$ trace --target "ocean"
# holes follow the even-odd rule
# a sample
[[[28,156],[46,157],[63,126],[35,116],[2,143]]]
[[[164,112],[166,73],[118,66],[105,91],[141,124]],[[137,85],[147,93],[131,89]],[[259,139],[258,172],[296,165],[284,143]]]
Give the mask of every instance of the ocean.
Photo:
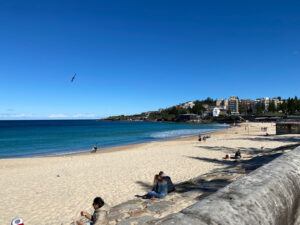
[[[176,123],[150,122],[134,122],[120,121],[114,122],[108,121],[86,120],[37,120],[31,121],[27,120],[21,121],[0,121],[0,158],[30,157],[37,156],[53,155],[68,154],[72,153],[90,151],[95,144],[99,149],[104,148],[160,140],[193,135],[226,128],[226,125],[218,124],[198,124]]]

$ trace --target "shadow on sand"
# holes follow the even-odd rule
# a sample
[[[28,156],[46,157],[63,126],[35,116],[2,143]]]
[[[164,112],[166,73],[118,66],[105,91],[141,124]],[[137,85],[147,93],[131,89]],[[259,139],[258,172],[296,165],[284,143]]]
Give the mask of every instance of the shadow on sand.
[[[216,169],[209,173],[202,175],[198,177],[175,185],[176,189],[176,193],[183,195],[187,194],[190,192],[199,192],[197,199],[201,199],[215,192],[229,184],[241,176],[247,174],[268,163],[283,154],[285,150],[290,150],[300,145],[299,143],[295,144],[288,145],[273,149],[248,149],[238,148],[242,151],[246,152],[251,155],[250,158],[246,159],[236,160],[232,160],[214,159],[203,157],[195,157],[185,156],[193,159],[208,162],[220,164],[225,166],[220,169]],[[151,184],[140,181],[135,182],[142,186],[145,191],[151,190],[152,186]],[[220,150],[224,151],[224,147],[218,147],[200,146],[203,148],[219,151]],[[231,151],[235,151],[238,149],[229,148],[225,149]]]
[[[255,137],[243,137],[233,138],[230,140],[246,140],[255,141],[259,141],[263,142],[270,141],[275,142],[273,141],[288,143],[293,143],[300,142],[300,136],[292,136],[290,137],[277,135],[265,136],[266,135],[260,136],[255,135],[257,136]]]
[[[234,148],[222,146],[197,146],[200,148],[215,151],[222,151],[230,153],[234,153],[235,152],[239,149],[242,153],[247,154],[253,155],[260,154],[269,154],[275,152],[294,148],[300,145],[300,139],[299,142],[279,147],[274,149],[272,148],[250,148],[240,147]]]

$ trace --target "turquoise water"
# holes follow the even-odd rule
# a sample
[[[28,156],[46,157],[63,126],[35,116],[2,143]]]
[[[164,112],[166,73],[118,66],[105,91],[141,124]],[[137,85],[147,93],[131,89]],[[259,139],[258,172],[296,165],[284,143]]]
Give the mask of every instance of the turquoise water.
[[[197,134],[225,128],[225,125],[215,124],[196,124],[198,125],[179,123],[138,122],[117,122],[88,120],[46,120],[42,121],[0,121],[0,158],[35,156],[46,155],[65,154],[77,152],[88,151],[96,144],[101,148],[108,147],[166,139]]]

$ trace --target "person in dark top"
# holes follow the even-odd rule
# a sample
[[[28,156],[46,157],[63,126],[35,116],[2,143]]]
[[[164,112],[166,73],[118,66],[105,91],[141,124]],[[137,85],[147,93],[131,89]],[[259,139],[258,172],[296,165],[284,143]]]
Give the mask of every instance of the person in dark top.
[[[144,195],[135,195],[135,197],[139,197],[144,199],[155,198],[161,198],[165,197],[168,193],[175,191],[175,187],[170,177],[165,174],[161,171],[157,174],[154,176],[153,186],[151,191]]]
[[[234,158],[236,159],[240,159],[241,158],[241,154],[240,149],[238,149],[235,154]]]
[[[159,176],[157,173],[154,177],[153,186],[152,191],[157,191],[158,175]]]
[[[198,139],[198,141],[202,141],[202,138],[201,134],[199,134]]]
[[[168,185],[167,181],[165,181],[163,177],[158,175],[157,178],[157,182],[155,188],[153,189],[156,189],[149,192],[144,196],[141,197],[145,199],[158,198],[164,198],[168,193]]]
[[[160,171],[158,175],[162,177],[167,183],[168,189],[168,193],[175,191],[175,187],[169,175],[168,177],[163,171]]]
[[[96,153],[98,149],[97,145],[96,145],[92,148],[94,149],[90,152],[92,153]]]

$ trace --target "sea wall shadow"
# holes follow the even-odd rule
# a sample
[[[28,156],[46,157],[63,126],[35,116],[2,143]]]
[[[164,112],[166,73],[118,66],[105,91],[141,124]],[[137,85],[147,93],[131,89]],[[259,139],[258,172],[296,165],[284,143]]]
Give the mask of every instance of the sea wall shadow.
[[[230,153],[234,153],[239,149],[242,153],[250,155],[275,153],[274,152],[287,150],[293,148],[295,148],[300,145],[300,142],[296,142],[288,145],[281,146],[277,148],[262,148],[264,147],[255,148],[251,147],[253,148],[238,147],[234,148],[222,146],[197,146],[200,148],[208,150],[217,151],[221,151]]]
[[[263,142],[270,141],[274,142],[274,141],[287,143],[291,143],[300,142],[300,136],[294,136],[290,137],[275,135],[271,136],[265,136],[250,138],[252,137],[242,137],[234,139],[235,140],[246,140],[259,141]]]
[[[242,151],[250,153],[250,158],[243,158],[240,160],[235,160],[215,159],[204,157],[199,157],[183,156],[196,160],[203,161],[211,163],[216,163],[224,166],[224,167],[216,169],[208,173],[187,181],[175,184],[176,189],[175,193],[179,193],[182,197],[189,196],[196,193],[196,199],[199,200],[204,198],[213,193],[226,186],[235,180],[239,177],[247,174],[253,171],[275,159],[283,154],[285,150],[290,150],[300,145],[299,143],[279,147],[274,149],[260,149],[238,148]],[[142,186],[145,192],[150,191],[152,187],[151,183],[147,182],[140,181],[136,181],[136,183]],[[224,151],[224,147],[214,147],[204,146],[211,150],[220,150]],[[232,148],[227,148],[227,150],[234,151],[238,149]],[[251,153],[253,156],[252,158]]]

